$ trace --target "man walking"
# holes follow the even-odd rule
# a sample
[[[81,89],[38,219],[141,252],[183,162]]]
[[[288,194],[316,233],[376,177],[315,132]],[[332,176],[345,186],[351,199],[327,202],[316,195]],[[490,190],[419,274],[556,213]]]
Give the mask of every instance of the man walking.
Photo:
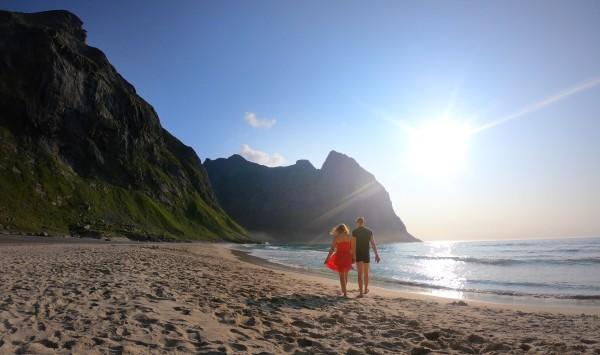
[[[380,259],[372,231],[364,226],[365,222],[364,217],[358,217],[356,220],[356,224],[357,228],[353,230],[352,235],[354,239],[354,252],[355,250],[354,258],[357,266],[358,278],[358,282],[360,293],[359,298],[363,297],[363,294],[367,294],[369,291],[368,287],[369,277],[370,247],[372,247],[375,254],[375,261],[379,263]]]

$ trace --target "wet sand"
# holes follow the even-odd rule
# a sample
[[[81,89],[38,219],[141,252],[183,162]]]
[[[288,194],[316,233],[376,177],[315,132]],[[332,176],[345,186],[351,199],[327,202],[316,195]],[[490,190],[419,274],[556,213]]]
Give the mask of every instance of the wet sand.
[[[61,242],[17,244],[13,241],[0,244],[0,353],[68,354],[72,353],[103,354],[190,353],[215,354],[245,353],[260,354],[302,353],[359,354],[426,354],[492,353],[535,354],[600,353],[600,317],[596,314],[569,314],[509,308],[470,302],[466,304],[448,300],[414,296],[376,288],[365,299],[356,299],[356,284],[350,283],[350,299],[340,298],[335,280],[250,263],[239,259],[223,246],[214,244],[70,243]]]

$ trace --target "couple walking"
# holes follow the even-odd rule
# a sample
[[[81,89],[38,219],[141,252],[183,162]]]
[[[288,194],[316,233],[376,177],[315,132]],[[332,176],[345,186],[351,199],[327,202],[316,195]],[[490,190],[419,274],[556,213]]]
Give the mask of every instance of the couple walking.
[[[369,292],[368,285],[369,277],[370,247],[372,247],[375,254],[375,259],[378,264],[380,259],[372,231],[364,226],[366,220],[362,217],[356,218],[356,229],[353,230],[351,236],[349,229],[345,224],[341,224],[335,227],[331,232],[333,238],[331,247],[328,255],[325,261],[325,265],[334,271],[339,272],[340,284],[344,297],[347,297],[347,291],[348,273],[355,262],[358,274],[359,298]]]

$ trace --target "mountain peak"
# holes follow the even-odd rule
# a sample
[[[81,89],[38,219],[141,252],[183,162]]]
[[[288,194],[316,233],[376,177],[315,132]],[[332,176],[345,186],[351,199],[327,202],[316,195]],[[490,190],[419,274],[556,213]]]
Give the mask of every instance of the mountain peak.
[[[364,169],[352,158],[342,153],[332,150],[328,155],[326,159],[321,168],[324,173],[333,172],[337,174],[346,172],[359,171],[364,171]]]
[[[86,38],[86,32],[83,28],[83,22],[77,15],[65,10],[55,10],[33,13],[24,13],[4,11],[0,11],[0,19],[6,20],[2,22],[8,23],[13,21],[21,25],[32,26],[40,28],[46,27],[59,31],[63,33],[67,33],[73,36],[77,39],[85,42]]]
[[[401,241],[419,241],[408,233],[404,224],[394,211],[388,193],[372,174],[365,170],[352,158],[336,151],[331,151],[321,169],[317,169],[307,160],[299,160],[293,165],[273,168],[261,166],[257,168],[254,163],[240,164],[234,168],[223,159],[205,163],[205,167],[220,204],[228,214],[254,234],[258,239],[283,242],[313,242],[330,240],[327,231],[337,223],[343,222],[350,223],[358,216],[365,216],[376,232],[380,241],[396,242]]]
[[[334,150],[331,150],[328,155],[325,161],[336,160],[353,159],[348,156],[342,153],[338,152]]]
[[[295,166],[304,168],[308,168],[312,170],[316,170],[316,169],[310,161],[306,159],[301,159],[296,161]]]
[[[244,157],[239,154],[232,154],[228,159],[228,160],[235,161],[243,161],[243,162],[247,161]]]

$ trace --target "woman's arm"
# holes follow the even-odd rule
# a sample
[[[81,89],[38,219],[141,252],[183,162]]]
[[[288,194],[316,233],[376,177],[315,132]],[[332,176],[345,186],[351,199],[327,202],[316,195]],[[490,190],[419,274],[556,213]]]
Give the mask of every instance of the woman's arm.
[[[370,243],[373,250],[375,254],[375,259],[378,264],[380,261],[380,257],[378,253],[375,241],[373,234],[370,239]]]
[[[335,250],[336,244],[336,237],[334,237],[333,239],[332,237],[332,242],[331,246],[329,250],[329,252],[324,262],[324,264],[327,264],[328,261],[331,256]]]

